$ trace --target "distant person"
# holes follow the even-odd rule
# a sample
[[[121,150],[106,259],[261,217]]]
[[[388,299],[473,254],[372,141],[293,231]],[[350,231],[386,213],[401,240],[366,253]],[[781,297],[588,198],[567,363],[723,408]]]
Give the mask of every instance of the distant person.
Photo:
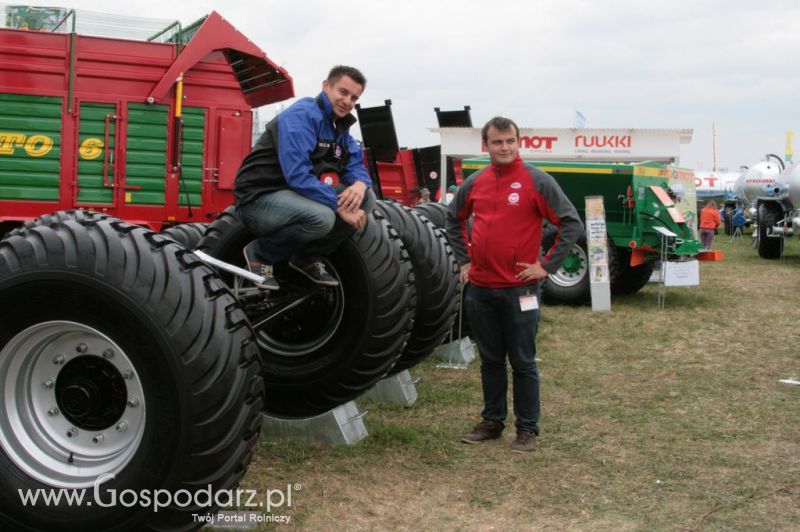
[[[321,258],[335,251],[341,243],[366,224],[366,214],[363,206],[371,181],[364,165],[362,151],[348,131],[356,120],[351,112],[366,86],[366,79],[358,69],[346,66],[334,66],[322,84],[322,91],[314,98],[308,97],[298,100],[267,124],[265,131],[243,162],[237,174],[234,185],[237,212],[242,222],[257,238],[243,249],[249,270],[265,278],[257,287],[278,291],[279,286],[274,276],[273,265],[288,260],[290,266],[318,285],[337,286],[338,282],[326,269]]]
[[[732,237],[739,236],[743,236],[743,231],[747,223],[747,220],[742,206],[738,205],[732,217],[731,221],[733,226],[733,230]]]
[[[539,431],[540,405],[540,387],[535,344],[540,312],[539,301],[541,281],[559,268],[583,232],[581,220],[576,210],[552,176],[537,168],[525,164],[519,156],[519,129],[512,120],[496,116],[484,126],[481,133],[484,148],[488,151],[491,164],[468,178],[459,189],[448,209],[446,224],[447,235],[460,267],[461,283],[470,283],[464,304],[480,354],[483,397],[482,421],[460,439],[466,443],[476,443],[501,437],[507,416],[508,360],[512,369],[516,438],[511,445],[512,452],[533,452]],[[555,242],[545,256],[540,256],[543,222],[546,218],[557,230]],[[473,217],[471,236],[467,237],[467,223]]]
[[[445,196],[445,204],[448,205],[450,204],[458,190],[458,187],[455,185],[451,185],[448,189],[448,190]]]
[[[702,244],[706,250],[711,250],[715,236],[716,230],[721,223],[721,220],[717,205],[714,200],[710,200],[701,211],[700,218],[700,235]]]
[[[420,196],[420,198],[417,203],[418,205],[422,205],[430,203],[431,198],[431,194],[429,190],[425,187],[422,187],[419,192]]]

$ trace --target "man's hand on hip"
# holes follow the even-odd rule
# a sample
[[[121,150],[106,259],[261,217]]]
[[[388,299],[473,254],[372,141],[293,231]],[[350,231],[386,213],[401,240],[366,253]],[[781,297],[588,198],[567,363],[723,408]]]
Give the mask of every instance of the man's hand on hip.
[[[338,197],[338,205],[340,210],[343,209],[351,213],[359,210],[363,201],[367,187],[362,181],[357,181],[345,189]]]
[[[460,283],[465,284],[469,282],[469,274],[471,266],[471,263],[466,263],[460,267]]]
[[[549,274],[541,265],[538,261],[532,264],[517,261],[516,266],[525,268],[522,271],[516,274],[516,278],[522,281],[533,281],[547,277]]]
[[[353,211],[348,210],[341,207],[336,210],[337,215],[344,221],[353,227],[358,230],[362,228],[366,225],[366,215],[365,211],[359,208]]]

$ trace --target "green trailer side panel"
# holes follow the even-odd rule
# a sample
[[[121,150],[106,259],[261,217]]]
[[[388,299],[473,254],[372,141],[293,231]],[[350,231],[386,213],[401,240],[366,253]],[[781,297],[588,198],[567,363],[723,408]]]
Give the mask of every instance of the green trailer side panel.
[[[165,190],[168,148],[167,141],[169,110],[168,106],[132,103],[128,105],[127,134],[127,144],[125,182],[127,186],[139,186],[142,190],[126,190],[126,203],[137,205],[163,205],[165,201]]]
[[[660,246],[660,235],[655,231],[654,226],[666,228],[688,241],[693,239],[691,228],[685,223],[676,223],[647,188],[654,185],[669,190],[669,178],[664,165],[653,161],[626,164],[593,162],[524,161],[552,175],[581,216],[585,220],[585,196],[600,196],[604,198],[607,231],[615,245],[626,248],[631,240],[636,240],[639,246],[647,246],[658,250]],[[465,179],[489,165],[489,157],[473,158],[462,161],[463,175]],[[627,208],[628,198],[635,203],[635,208]]]
[[[184,184],[179,184],[179,205],[188,206],[187,195],[191,205],[196,207],[201,204],[201,196],[203,169],[203,149],[205,130],[205,108],[183,107],[183,138],[181,163]]]
[[[62,99],[57,97],[34,96],[13,94],[0,94],[0,200],[58,201],[59,196],[62,114]]]
[[[104,139],[107,115],[116,115],[116,108],[115,104],[103,103],[79,102],[79,131],[77,148],[78,152],[78,170],[77,181],[78,185],[77,202],[81,204],[95,204],[110,205],[113,201],[113,189],[104,185],[103,180],[104,161],[107,153],[108,157],[108,184],[114,184],[115,132],[116,124],[114,120],[109,120],[109,137],[108,146],[104,146]]]
[[[603,195],[604,199],[604,205],[607,223],[614,224],[623,222],[624,213],[623,204],[618,196],[627,194],[628,185],[632,185],[633,165],[626,164],[539,161],[526,161],[527,164],[531,164],[543,170],[554,177],[563,191],[574,205],[583,219],[585,216],[585,196]],[[476,158],[463,161],[465,179],[470,175],[489,164],[489,158]]]

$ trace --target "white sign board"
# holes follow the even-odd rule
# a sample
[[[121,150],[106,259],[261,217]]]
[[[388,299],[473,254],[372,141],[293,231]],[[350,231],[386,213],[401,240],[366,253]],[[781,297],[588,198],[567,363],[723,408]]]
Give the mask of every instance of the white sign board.
[[[585,201],[587,245],[590,281],[590,292],[593,311],[607,311],[611,309],[610,298],[610,282],[607,237],[604,209],[603,196],[586,196]]]
[[[690,286],[696,286],[700,284],[699,277],[699,263],[696,259],[689,261],[668,261],[664,262],[664,285],[673,287]]]
[[[552,160],[623,161],[638,161],[651,160],[665,162],[676,162],[680,154],[680,145],[691,143],[693,131],[689,129],[593,129],[521,128],[519,142],[520,156],[527,159]],[[441,135],[442,155],[450,155],[468,157],[487,155],[482,146],[480,128],[432,128],[431,132],[437,132]]]

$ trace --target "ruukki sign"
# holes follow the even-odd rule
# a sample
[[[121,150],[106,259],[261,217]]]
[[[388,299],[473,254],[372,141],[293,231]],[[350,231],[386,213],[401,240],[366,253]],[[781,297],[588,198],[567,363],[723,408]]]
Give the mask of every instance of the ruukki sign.
[[[630,151],[633,143],[633,135],[575,135],[574,140],[574,147],[578,150],[596,148],[601,149],[606,148],[610,148]]]
[[[543,160],[574,160],[628,162],[650,160],[669,163],[677,163],[680,155],[680,146],[691,142],[693,131],[688,129],[545,129],[521,128],[519,142],[520,154],[523,158]],[[431,131],[441,134],[442,156],[473,157],[487,154],[481,142],[480,128],[432,128]]]

